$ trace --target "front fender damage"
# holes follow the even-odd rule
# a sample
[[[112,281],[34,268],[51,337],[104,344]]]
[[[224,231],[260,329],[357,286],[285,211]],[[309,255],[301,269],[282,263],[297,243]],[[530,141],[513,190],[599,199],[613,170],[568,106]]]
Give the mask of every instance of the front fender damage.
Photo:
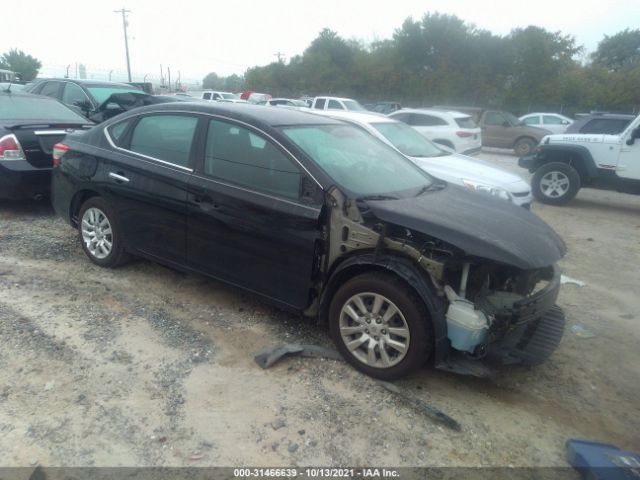
[[[434,363],[437,368],[484,377],[491,376],[492,372],[481,363],[514,363],[537,364],[545,360],[556,348],[562,335],[564,320],[561,310],[555,306],[559,285],[559,278],[553,267],[523,269],[484,258],[475,257],[446,242],[447,238],[437,238],[380,219],[363,203],[352,200],[335,188],[329,191],[324,241],[320,262],[321,273],[318,277],[316,301],[307,313],[325,315],[332,294],[351,272],[362,271],[368,267],[385,269],[395,273],[417,292],[429,311],[434,333]],[[465,339],[453,336],[456,331]],[[472,330],[479,325],[482,331]]]

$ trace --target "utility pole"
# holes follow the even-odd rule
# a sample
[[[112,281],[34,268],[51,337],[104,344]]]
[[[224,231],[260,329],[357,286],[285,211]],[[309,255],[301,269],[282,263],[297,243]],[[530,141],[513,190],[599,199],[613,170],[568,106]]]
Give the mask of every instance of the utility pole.
[[[282,63],[282,59],[286,56],[282,52],[278,51],[274,56],[276,56],[278,58],[278,62],[281,63]]]
[[[113,70],[110,70],[109,73],[109,81],[111,81]]]
[[[128,76],[128,81],[130,82],[132,81],[131,76],[130,60],[128,44],[127,24],[126,14],[132,12],[123,8],[119,10],[114,10],[115,13],[121,13],[122,15],[124,35],[125,45],[126,57]]]

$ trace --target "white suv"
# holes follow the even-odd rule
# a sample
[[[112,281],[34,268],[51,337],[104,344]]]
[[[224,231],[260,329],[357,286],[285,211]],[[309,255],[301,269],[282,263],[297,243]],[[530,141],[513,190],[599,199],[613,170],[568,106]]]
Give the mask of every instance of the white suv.
[[[467,155],[475,155],[481,151],[481,130],[469,115],[460,112],[423,109],[402,109],[388,115],[389,117],[408,124],[428,139],[434,142],[445,146],[459,153]]]
[[[321,110],[336,110],[359,111],[366,112],[367,110],[358,102],[352,99],[346,98],[321,96],[323,97],[315,97],[312,104],[311,108]]]
[[[219,101],[237,103],[247,103],[243,100],[236,94],[230,92],[214,91],[209,90],[202,92],[201,99],[211,101]]]

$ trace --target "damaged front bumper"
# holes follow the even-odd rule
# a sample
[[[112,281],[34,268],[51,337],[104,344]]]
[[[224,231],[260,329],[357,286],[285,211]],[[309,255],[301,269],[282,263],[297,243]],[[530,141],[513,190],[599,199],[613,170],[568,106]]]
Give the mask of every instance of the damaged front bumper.
[[[451,349],[450,354],[435,367],[457,373],[483,377],[493,377],[493,367],[501,365],[537,365],[545,362],[557,348],[564,333],[565,321],[564,312],[556,303],[560,287],[560,272],[554,268],[553,276],[545,287],[531,295],[515,302],[507,312],[503,311],[497,317],[493,324],[503,327],[490,330],[489,341],[481,355],[472,355]]]

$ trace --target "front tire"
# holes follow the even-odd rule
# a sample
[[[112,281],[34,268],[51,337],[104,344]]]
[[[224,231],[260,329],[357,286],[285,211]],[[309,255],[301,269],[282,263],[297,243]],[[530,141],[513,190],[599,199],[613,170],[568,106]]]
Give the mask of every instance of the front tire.
[[[83,250],[92,262],[102,267],[113,268],[123,264],[128,258],[123,247],[122,235],[114,211],[102,197],[91,197],[80,207],[78,227],[79,235]]]
[[[360,371],[372,377],[384,380],[394,380],[406,375],[423,365],[429,357],[433,348],[432,325],[426,308],[423,303],[408,285],[392,274],[379,272],[370,272],[352,278],[339,288],[332,299],[329,311],[329,322],[331,335],[338,349],[347,362]]]
[[[533,151],[536,146],[535,141],[529,138],[521,138],[515,143],[514,147],[514,151],[516,155],[520,157],[530,155]]]
[[[578,192],[581,186],[580,175],[572,166],[566,163],[558,162],[552,162],[543,165],[536,171],[532,178],[531,184],[533,196],[542,203],[553,205],[564,205],[574,198]]]

